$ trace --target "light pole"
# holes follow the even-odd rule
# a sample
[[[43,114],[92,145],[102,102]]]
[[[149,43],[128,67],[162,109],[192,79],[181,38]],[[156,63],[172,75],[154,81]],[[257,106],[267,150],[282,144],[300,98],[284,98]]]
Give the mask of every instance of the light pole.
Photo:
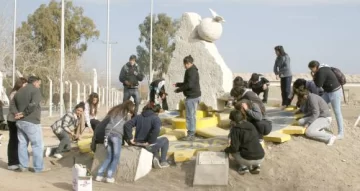
[[[49,77],[48,75],[47,77],[49,81],[49,117],[52,117],[52,109],[53,105],[52,101],[53,103],[52,96],[53,96],[52,93],[53,95],[52,90],[53,83],[52,81]]]
[[[107,48],[107,68],[107,75],[106,88],[107,86],[106,93],[106,109],[108,112],[109,108],[109,76],[110,70],[109,72],[110,52],[109,48],[110,30],[110,0],[107,0],[107,38],[106,42]]]
[[[13,58],[12,79],[12,85],[14,88],[15,84],[15,82],[16,74],[15,76],[16,68],[15,70],[16,58],[16,24],[17,8],[17,0],[15,0],[14,3],[14,16],[13,20],[14,18],[13,25]]]
[[[151,83],[153,78],[152,71],[152,66],[153,62],[152,57],[152,46],[153,42],[152,44],[153,38],[153,0],[151,0],[151,4],[150,17],[150,51],[149,49],[150,58],[149,69],[150,71],[149,76],[150,74],[149,80],[149,84]]]
[[[61,58],[60,75],[60,116],[63,116],[64,111],[63,110],[64,101],[63,98],[64,89],[63,84],[63,72],[65,61],[65,54],[64,50],[65,46],[64,42],[65,38],[65,33],[64,29],[65,21],[65,4],[64,0],[62,0],[61,19]]]

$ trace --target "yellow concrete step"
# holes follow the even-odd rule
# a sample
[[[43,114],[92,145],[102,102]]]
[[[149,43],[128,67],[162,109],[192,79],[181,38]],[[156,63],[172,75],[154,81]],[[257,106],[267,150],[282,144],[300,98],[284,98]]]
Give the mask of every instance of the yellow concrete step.
[[[169,141],[176,141],[183,138],[187,135],[187,130],[185,129],[176,129],[174,130],[173,130],[162,135],[159,137],[167,137]]]
[[[91,147],[92,138],[88,138],[84,139],[81,139],[80,142],[79,140],[77,144],[80,152],[83,153],[88,153],[92,151],[90,145]]]
[[[177,162],[182,162],[191,160],[191,159],[195,154],[198,151],[195,149],[188,149],[186,150],[179,150],[174,152],[174,161]]]
[[[160,130],[160,136],[165,134],[174,130],[172,127],[172,125],[165,125],[167,126],[162,126]]]
[[[273,142],[282,143],[290,140],[291,138],[291,136],[287,134],[285,134],[280,131],[274,131],[276,132],[272,132],[268,135],[263,137],[265,141]]]
[[[208,112],[200,110],[197,110],[196,113],[196,118],[199,119],[203,118],[208,116]],[[186,110],[182,110],[180,113],[180,117],[185,118],[186,116]]]
[[[289,126],[288,126],[282,129],[281,132],[285,134],[292,135],[301,135],[305,134],[305,128],[301,126],[295,126],[291,125]]]
[[[286,111],[293,111],[297,110],[297,107],[295,106],[289,106],[284,109]]]
[[[206,118],[198,119],[196,121],[196,129],[207,128],[217,126],[218,122],[216,117],[204,117]],[[186,129],[186,119],[184,118],[173,118],[172,121],[172,125],[174,129]]]
[[[217,113],[216,116],[218,119],[218,126],[222,128],[225,128],[226,129],[230,127],[230,122],[229,115],[231,114],[227,113]]]
[[[225,130],[219,127],[212,127],[208,128],[200,128],[196,130],[196,134],[207,138],[210,138],[222,136],[228,136],[229,132],[229,130]]]
[[[303,118],[305,115],[306,114],[300,113],[299,114],[295,114],[294,116],[296,120]]]

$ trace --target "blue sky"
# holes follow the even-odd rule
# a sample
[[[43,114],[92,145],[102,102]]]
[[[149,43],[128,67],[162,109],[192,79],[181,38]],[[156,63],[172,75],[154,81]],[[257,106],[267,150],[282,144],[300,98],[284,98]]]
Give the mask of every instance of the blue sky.
[[[223,27],[223,35],[216,43],[219,50],[228,66],[235,72],[259,72],[266,73],[271,72],[275,58],[273,47],[281,43],[292,59],[291,64],[294,72],[308,72],[307,64],[311,59],[316,59],[327,64],[341,68],[346,73],[357,74],[360,68],[360,27],[359,23],[360,17],[360,0],[216,0],[184,0],[180,1],[166,0],[154,0],[154,13],[165,13],[174,18],[180,18],[184,12],[197,12],[203,17],[210,17],[208,8],[212,8],[227,20]],[[113,80],[117,79],[121,67],[128,59],[129,55],[136,53],[136,47],[139,43],[138,39],[139,35],[138,26],[150,12],[150,0],[111,0],[110,28],[110,39],[119,43],[113,46],[112,68]],[[106,40],[106,23],[107,9],[106,0],[73,0],[75,5],[82,6],[85,10],[85,14],[93,19],[101,33],[100,40]],[[100,70],[105,70],[106,64],[106,47],[101,41],[89,42],[89,48],[83,58],[86,68],[94,67]],[[41,4],[49,2],[49,0],[18,0],[18,25]],[[13,0],[0,0],[10,15],[12,12]]]

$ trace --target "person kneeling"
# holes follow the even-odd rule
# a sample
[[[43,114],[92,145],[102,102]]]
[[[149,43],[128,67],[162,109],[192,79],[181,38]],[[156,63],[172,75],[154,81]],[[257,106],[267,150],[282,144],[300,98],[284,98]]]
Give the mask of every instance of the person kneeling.
[[[322,97],[312,93],[305,89],[301,88],[296,93],[299,97],[305,101],[304,106],[305,116],[299,120],[299,125],[306,127],[305,135],[310,138],[315,139],[327,143],[328,146],[333,145],[334,141],[335,141],[337,137],[325,131],[325,129],[329,129],[332,120],[329,107]]]
[[[150,103],[143,109],[142,113],[136,116],[124,125],[125,135],[127,142],[132,145],[142,147],[153,153],[154,156],[153,161],[154,168],[165,168],[170,166],[166,159],[167,154],[169,147],[169,141],[166,137],[162,137],[158,138],[160,131],[161,125],[161,121],[158,115],[161,109],[160,105],[154,105]],[[135,136],[133,139],[132,130],[133,127],[135,127]],[[159,151],[161,151],[161,157],[159,157]]]
[[[108,120],[105,130],[104,145],[107,151],[107,156],[105,160],[100,167],[97,174],[96,181],[103,181],[106,169],[107,170],[107,174],[106,183],[113,183],[116,181],[113,177],[117,169],[118,163],[119,163],[122,145],[122,141],[124,133],[124,124],[130,119],[132,114],[134,113],[135,105],[132,101],[128,100],[123,103],[112,108],[108,113],[106,117]]]
[[[231,130],[230,135],[230,146],[225,149],[224,151],[231,154],[235,159],[240,166],[238,172],[242,175],[249,172],[249,169],[252,174],[260,174],[260,165],[264,158],[265,153],[259,141],[258,136],[256,129],[253,124],[247,121],[247,117],[245,109],[241,109],[241,111],[237,110],[233,117],[235,122]]]

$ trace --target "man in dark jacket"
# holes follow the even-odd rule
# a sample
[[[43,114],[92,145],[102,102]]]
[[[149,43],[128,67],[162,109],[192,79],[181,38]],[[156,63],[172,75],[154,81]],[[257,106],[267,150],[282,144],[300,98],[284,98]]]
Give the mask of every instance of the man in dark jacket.
[[[123,102],[127,101],[128,100],[132,97],[133,97],[135,104],[135,112],[137,115],[139,105],[141,100],[139,91],[138,90],[139,83],[143,80],[144,76],[141,72],[137,63],[136,62],[136,57],[135,55],[131,55],[129,59],[129,62],[124,65],[121,70],[119,77],[120,82],[122,83],[124,87],[124,91]]]
[[[251,173],[256,174],[260,173],[260,165],[264,158],[265,153],[260,143],[258,138],[258,134],[253,124],[245,120],[246,116],[245,111],[236,110],[236,114],[234,117],[235,123],[230,132],[230,146],[223,150],[227,153],[231,153],[238,163],[240,167],[238,171],[240,174],[244,174],[250,171]]]
[[[314,82],[318,88],[323,88],[324,92],[322,96],[322,97],[325,101],[327,104],[331,103],[332,109],[334,112],[336,119],[338,127],[338,132],[337,139],[343,139],[344,137],[344,133],[343,118],[341,108],[341,102],[343,94],[341,85],[335,74],[329,66],[321,64],[317,61],[311,61],[308,66],[312,73],[314,73]]]
[[[160,105],[155,105],[149,104],[145,106],[142,113],[136,116],[124,125],[124,136],[127,142],[133,145],[143,147],[145,148],[154,154],[153,162],[154,168],[165,168],[170,166],[166,159],[167,154],[169,147],[169,141],[166,137],[162,137],[158,138],[160,132],[161,126],[161,121],[158,115],[161,109]],[[135,137],[133,137],[132,132],[133,127],[135,127]],[[161,157],[159,157],[159,151],[161,151]]]
[[[16,124],[18,128],[18,137],[19,141],[18,150],[20,166],[20,171],[27,171],[29,162],[28,149],[29,142],[31,143],[33,155],[33,163],[35,172],[39,172],[43,171],[43,149],[44,147],[42,133],[42,129],[40,121],[41,117],[41,108],[40,103],[42,99],[41,93],[39,89],[41,82],[40,78],[34,76],[30,76],[28,80],[28,85],[20,89],[15,95],[11,103],[10,110],[15,116],[17,120]]]
[[[196,125],[196,113],[197,107],[200,101],[201,94],[199,74],[197,67],[193,64],[194,60],[191,55],[184,57],[183,63],[186,70],[183,83],[177,83],[174,85],[178,88],[175,91],[175,93],[183,92],[184,96],[186,97],[185,102],[186,116],[187,138],[186,136],[184,140],[188,141],[192,141],[195,139]]]
[[[263,97],[262,101],[263,103],[267,103],[268,97],[269,88],[268,88],[270,84],[268,80],[262,75],[261,74],[253,73],[250,80],[248,84],[249,88],[253,90],[252,91],[258,95],[261,93],[263,93]]]

